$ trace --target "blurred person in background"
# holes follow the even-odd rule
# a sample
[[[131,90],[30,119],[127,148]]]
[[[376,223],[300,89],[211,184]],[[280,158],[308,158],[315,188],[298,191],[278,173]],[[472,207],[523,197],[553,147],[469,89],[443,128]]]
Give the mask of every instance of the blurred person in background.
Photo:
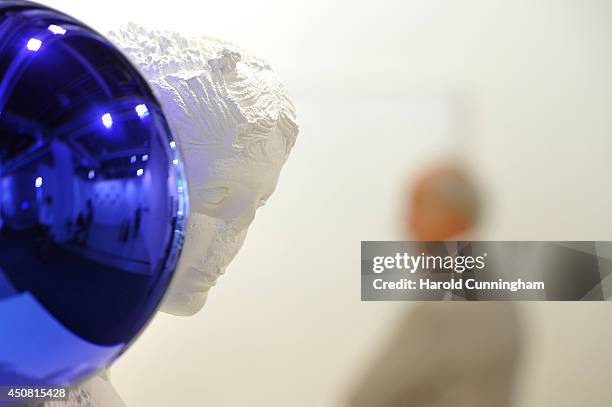
[[[39,256],[44,263],[48,260],[49,250],[53,242],[53,233],[52,235],[54,221],[53,202],[53,197],[47,194],[44,198],[39,210],[39,225],[43,236],[39,250]]]
[[[519,345],[520,328],[514,305],[504,302],[454,303],[444,302],[423,302],[409,311],[396,325],[388,343],[381,347],[380,353],[350,397],[348,407],[503,407],[511,405]],[[441,241],[456,240],[469,235],[474,228],[481,206],[476,187],[471,178],[459,164],[444,163],[425,170],[409,190],[405,223],[405,233],[409,239],[423,241]]]
[[[458,164],[447,163],[433,166],[426,170],[409,189],[406,217],[405,234],[414,240],[423,241],[437,241],[460,240],[470,234],[476,224],[480,210],[480,202],[476,187],[468,175],[461,168]]]

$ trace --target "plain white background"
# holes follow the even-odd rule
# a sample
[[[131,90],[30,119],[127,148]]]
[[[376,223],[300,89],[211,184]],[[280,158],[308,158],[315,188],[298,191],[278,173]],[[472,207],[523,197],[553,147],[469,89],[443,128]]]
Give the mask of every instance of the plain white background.
[[[160,315],[112,370],[113,382],[130,407],[182,405],[295,407],[338,406],[386,334],[386,329],[409,304],[359,302],[359,240],[391,240],[401,237],[398,217],[404,185],[428,159],[452,149],[468,160],[486,195],[488,211],[480,232],[484,239],[612,239],[612,193],[610,184],[612,141],[612,3],[605,0],[504,1],[500,0],[390,0],[374,2],[312,0],[306,1],[103,1],[50,0],[45,3],[64,10],[104,32],[126,22],[220,37],[237,43],[268,59],[286,82],[294,98],[301,123],[301,134],[274,196],[259,213],[243,249],[211,295],[204,311],[189,319]],[[526,352],[517,398],[519,406],[610,406],[612,391],[606,380],[612,361],[612,333],[609,304],[524,304],[531,340]]]

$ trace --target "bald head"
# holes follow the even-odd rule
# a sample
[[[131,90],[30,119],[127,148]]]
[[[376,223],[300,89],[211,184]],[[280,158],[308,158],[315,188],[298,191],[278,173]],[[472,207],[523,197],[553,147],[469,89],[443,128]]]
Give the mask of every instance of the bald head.
[[[451,240],[466,232],[472,228],[476,222],[479,210],[479,203],[476,189],[468,176],[460,167],[452,165],[446,165],[433,168],[422,174],[410,191],[410,200],[407,227],[409,233],[413,239],[427,241]]]

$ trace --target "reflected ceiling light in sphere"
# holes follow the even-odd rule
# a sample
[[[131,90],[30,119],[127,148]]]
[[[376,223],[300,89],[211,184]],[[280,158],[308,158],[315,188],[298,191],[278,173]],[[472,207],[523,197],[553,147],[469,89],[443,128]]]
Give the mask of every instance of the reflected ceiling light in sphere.
[[[67,31],[67,30],[60,26],[53,24],[52,24],[48,26],[48,31],[56,35],[65,35]]]
[[[42,41],[36,38],[32,38],[30,39],[29,39],[26,45],[27,49],[30,51],[34,52],[38,51],[41,47],[42,45]]]
[[[108,129],[110,129],[113,125],[113,119],[110,113],[105,113],[102,117],[101,119],[104,126]]]
[[[136,110],[137,114],[141,119],[146,117],[149,116],[149,112],[147,106],[144,104],[140,104],[135,107],[135,112]]]
[[[0,34],[0,54],[0,279],[0,387],[53,386],[70,386],[107,367],[134,341],[156,311],[173,275],[180,253],[188,211],[186,182],[181,165],[173,165],[175,143],[159,104],[147,82],[115,46],[92,29],[65,14],[28,1],[0,1]],[[133,164],[142,159],[150,170],[129,164],[133,156]],[[140,231],[131,229],[125,239],[125,225],[137,224]],[[148,213],[136,223],[135,218],[143,207]],[[140,122],[147,116],[146,127]]]

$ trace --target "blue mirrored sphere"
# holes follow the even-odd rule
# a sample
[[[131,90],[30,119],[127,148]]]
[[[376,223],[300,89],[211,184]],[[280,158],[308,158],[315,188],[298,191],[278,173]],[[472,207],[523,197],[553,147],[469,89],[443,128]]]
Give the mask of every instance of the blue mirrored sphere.
[[[161,108],[144,78],[110,42],[80,22],[62,13],[30,2],[4,0],[0,5],[0,385],[69,385],[107,366],[125,350],[147,323],[157,308],[171,279],[181,247],[186,212],[186,187],[176,147]]]

